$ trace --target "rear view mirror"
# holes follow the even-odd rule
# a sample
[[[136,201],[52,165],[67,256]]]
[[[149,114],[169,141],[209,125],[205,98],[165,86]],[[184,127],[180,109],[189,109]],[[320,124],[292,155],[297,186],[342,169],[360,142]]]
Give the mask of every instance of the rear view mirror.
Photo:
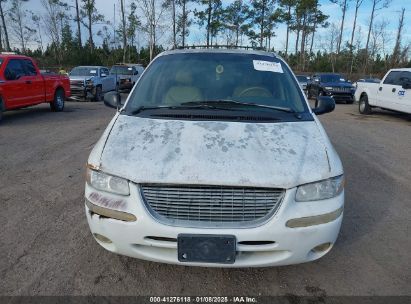
[[[316,106],[313,110],[313,112],[317,115],[319,115],[331,112],[335,109],[335,102],[333,98],[328,96],[318,96],[315,105]]]
[[[117,109],[117,110],[122,106],[121,101],[121,96],[118,92],[114,91],[115,92],[109,92],[104,95],[104,104],[109,107]]]

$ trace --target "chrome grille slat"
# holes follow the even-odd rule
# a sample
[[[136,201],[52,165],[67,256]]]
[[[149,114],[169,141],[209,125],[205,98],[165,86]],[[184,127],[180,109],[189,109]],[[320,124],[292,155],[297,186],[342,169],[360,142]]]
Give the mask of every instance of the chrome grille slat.
[[[251,199],[260,198],[266,199],[267,197],[266,195],[262,195],[238,194],[229,194],[225,193],[221,195],[212,194],[208,193],[193,193],[195,194],[187,193],[177,193],[179,194],[169,193],[170,194],[159,193],[145,192],[146,197],[147,196],[162,197],[170,198],[168,197],[182,197],[180,196],[198,197],[202,198],[206,195],[214,197],[227,198],[247,198]],[[271,196],[279,196],[282,194],[274,194]]]
[[[339,92],[350,92],[351,90],[351,88],[341,87],[334,87],[333,90]]]
[[[266,220],[274,214],[280,204],[285,193],[284,189],[268,188],[236,187],[222,186],[164,185],[142,184],[141,191],[145,204],[152,215],[160,221],[169,224],[181,226],[190,226],[235,227],[254,226]]]
[[[163,202],[169,202],[172,204],[176,204],[188,202],[195,204],[209,204],[210,199],[202,198],[172,198],[166,199],[168,198],[157,198],[149,196],[144,196],[151,201],[156,201],[160,203]],[[280,197],[274,197],[270,200],[271,199],[260,199],[250,200],[252,199],[241,201],[243,200],[231,200],[230,206],[232,204],[241,204],[241,205],[249,203],[254,205],[255,203],[256,202],[261,203],[270,202],[274,199],[278,199]],[[214,200],[217,202],[226,202],[226,200],[222,199],[224,200]],[[170,201],[170,199],[176,199],[176,201]]]

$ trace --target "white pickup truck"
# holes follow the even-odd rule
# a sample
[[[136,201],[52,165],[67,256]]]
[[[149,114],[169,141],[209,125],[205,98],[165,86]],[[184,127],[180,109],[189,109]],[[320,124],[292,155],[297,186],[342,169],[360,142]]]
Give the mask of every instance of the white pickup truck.
[[[377,107],[411,114],[411,68],[404,68],[402,69],[393,69],[389,70],[380,83],[373,83],[359,82],[355,95],[355,100],[359,100],[359,112],[362,114],[369,114],[372,112],[372,108]]]

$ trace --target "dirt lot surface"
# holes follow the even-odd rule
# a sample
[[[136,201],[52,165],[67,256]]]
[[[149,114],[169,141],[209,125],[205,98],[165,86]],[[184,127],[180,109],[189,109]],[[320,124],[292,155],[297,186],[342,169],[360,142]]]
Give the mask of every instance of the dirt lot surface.
[[[283,267],[259,269],[220,269],[192,268],[152,263],[112,254],[99,246],[91,236],[84,213],[83,200],[85,164],[90,151],[115,112],[100,103],[80,103],[70,102],[63,113],[50,113],[47,105],[6,113],[0,128],[0,207],[0,295],[271,295],[312,295],[316,296],[347,295],[411,295],[411,237],[411,116],[382,111],[370,116],[359,116],[356,105],[338,104],[335,112],[320,117],[327,131],[342,159],[346,173],[346,210],[341,233],[335,248],[322,259],[312,263]]]

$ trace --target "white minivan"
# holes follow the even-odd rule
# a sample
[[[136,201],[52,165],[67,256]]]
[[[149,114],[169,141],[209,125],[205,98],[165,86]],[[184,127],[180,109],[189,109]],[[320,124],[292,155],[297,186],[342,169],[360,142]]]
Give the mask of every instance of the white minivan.
[[[342,164],[316,115],[332,111],[335,106],[333,99],[325,96],[319,97],[317,108],[311,109],[295,77],[285,62],[274,53],[225,49],[191,49],[164,52],[152,61],[135,86],[123,106],[117,92],[105,94],[105,105],[119,109],[89,156],[85,189],[85,207],[87,219],[93,236],[100,245],[112,252],[145,260],[184,265],[218,267],[254,267],[293,264],[311,261],[324,256],[335,244],[342,222],[344,203],[344,178]]]

